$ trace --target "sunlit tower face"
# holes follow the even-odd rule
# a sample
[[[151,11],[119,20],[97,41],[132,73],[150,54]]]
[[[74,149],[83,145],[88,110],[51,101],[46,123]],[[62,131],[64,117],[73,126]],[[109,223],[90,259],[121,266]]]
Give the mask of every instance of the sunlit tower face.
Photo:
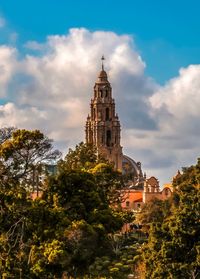
[[[117,115],[115,112],[115,102],[112,96],[112,89],[108,79],[106,71],[104,69],[104,62],[105,58],[102,55],[102,68],[98,76],[94,86],[94,91],[90,106],[90,113],[88,116],[86,123],[86,143],[90,143],[97,147],[98,153],[104,156],[105,158],[114,163],[116,169],[122,170],[122,148],[120,144],[120,131],[121,133],[120,123]]]

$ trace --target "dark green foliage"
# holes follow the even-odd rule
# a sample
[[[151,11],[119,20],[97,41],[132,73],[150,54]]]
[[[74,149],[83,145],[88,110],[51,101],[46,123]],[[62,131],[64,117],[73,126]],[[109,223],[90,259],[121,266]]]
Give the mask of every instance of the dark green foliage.
[[[176,279],[183,278],[187,279],[192,278],[200,278],[200,199],[200,187],[199,183],[200,173],[200,162],[199,160],[196,166],[192,166],[183,170],[183,174],[174,181],[174,196],[171,204],[171,208],[167,215],[163,215],[163,220],[158,216],[151,224],[149,235],[149,241],[144,250],[144,257],[146,264],[146,278],[172,278]],[[164,204],[161,204],[161,211],[164,212]]]
[[[0,130],[3,135],[5,139],[0,142],[0,164],[1,170],[0,175],[0,179],[4,181],[18,183],[22,184],[28,188],[32,190],[37,187],[41,186],[37,178],[44,173],[44,165],[54,161],[60,157],[60,152],[56,150],[53,150],[52,141],[45,136],[41,132],[37,130],[33,131],[23,130],[7,130],[9,131],[6,135],[4,130]]]
[[[141,224],[143,226],[143,230],[148,232],[149,229],[152,224],[162,222],[165,218],[169,216],[171,212],[171,200],[162,201],[157,199],[153,199],[153,200],[147,203],[143,206],[142,210],[137,216],[137,222]]]
[[[57,173],[42,180],[43,195],[35,200],[31,199],[28,189],[33,186],[30,174],[35,170],[40,171],[39,166],[49,160],[56,159],[59,153],[52,150],[52,143],[39,131],[16,130],[6,134],[0,145],[0,278],[33,278],[61,278],[64,273],[73,278],[99,278],[120,279],[127,278],[128,274],[139,275],[144,274],[144,262],[146,278],[159,279],[179,279],[200,278],[200,160],[197,165],[183,169],[183,174],[174,180],[174,194],[172,199],[164,202],[156,200],[146,205],[137,219],[142,223],[145,233],[137,229],[123,235],[121,229],[124,223],[134,222],[135,216],[129,213],[120,212],[120,190],[123,185],[121,174],[113,170],[112,165],[98,157],[94,148],[82,143],[74,150],[70,150],[65,159],[59,162]],[[149,236],[148,242],[145,237],[148,232]]]
[[[80,277],[89,275],[89,268],[94,262],[96,258],[105,256],[112,258],[114,254],[110,237],[122,228],[123,219],[119,212],[110,206],[111,202],[111,195],[119,186],[119,174],[114,171],[110,165],[98,161],[96,155],[89,148],[87,153],[83,144],[77,147],[76,153],[81,154],[77,160],[82,162],[82,166],[72,167],[70,160],[74,157],[67,156],[67,161],[62,161],[59,165],[57,174],[51,176],[43,181],[43,195],[35,200],[31,200],[27,185],[29,170],[47,156],[39,148],[45,138],[39,131],[32,132],[23,130],[14,132],[12,137],[4,142],[1,146],[1,151],[0,155],[2,164],[0,168],[2,175],[5,171],[8,179],[3,181],[0,186],[0,273],[2,278],[60,278],[64,272],[69,276]],[[36,151],[36,159],[31,157]],[[26,166],[26,162],[31,163]],[[118,193],[116,197],[118,201]]]
[[[62,169],[75,170],[87,170],[91,168],[96,166],[96,165],[101,162],[105,162],[107,161],[103,158],[97,155],[97,150],[94,146],[90,144],[86,144],[82,142],[80,144],[76,145],[75,150],[69,149],[69,151],[67,155],[66,156],[64,161],[60,161],[59,165]]]
[[[5,276],[5,278],[10,278],[9,275],[16,276],[14,277],[19,278],[19,274],[26,259],[28,251],[26,246],[23,244],[28,241],[29,237],[27,230],[27,226],[28,220],[27,215],[31,206],[31,202],[26,197],[26,192],[15,184],[15,188],[10,187],[7,184],[7,188],[0,189],[0,206],[1,210],[0,223],[0,274]]]

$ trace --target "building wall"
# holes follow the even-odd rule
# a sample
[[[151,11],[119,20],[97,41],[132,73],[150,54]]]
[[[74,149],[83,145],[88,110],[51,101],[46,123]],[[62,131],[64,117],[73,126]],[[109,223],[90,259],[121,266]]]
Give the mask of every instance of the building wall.
[[[164,187],[163,190],[162,190],[158,192],[147,192],[144,190],[138,190],[127,189],[122,191],[122,202],[121,204],[122,210],[135,210],[135,211],[139,210],[142,206],[142,205],[151,201],[154,199],[165,200],[169,199],[172,195],[172,191],[171,187],[167,186],[168,187]]]
[[[143,204],[143,191],[141,190],[138,191],[134,190],[128,189],[123,191],[122,192],[122,202],[121,204],[122,210],[139,210]]]

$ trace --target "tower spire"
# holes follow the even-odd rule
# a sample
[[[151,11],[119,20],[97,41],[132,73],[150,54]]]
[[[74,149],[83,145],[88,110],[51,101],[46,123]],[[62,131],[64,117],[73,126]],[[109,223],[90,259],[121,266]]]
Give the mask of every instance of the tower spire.
[[[105,58],[103,54],[101,58],[102,62],[102,71],[104,71],[104,62]]]

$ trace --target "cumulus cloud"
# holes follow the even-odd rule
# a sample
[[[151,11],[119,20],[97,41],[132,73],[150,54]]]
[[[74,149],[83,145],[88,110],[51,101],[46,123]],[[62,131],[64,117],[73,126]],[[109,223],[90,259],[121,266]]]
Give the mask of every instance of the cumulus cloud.
[[[179,76],[167,82],[165,86],[161,87],[151,78],[145,76],[145,63],[140,56],[131,36],[101,31],[92,32],[83,28],[70,30],[68,34],[61,36],[48,36],[45,43],[27,42],[25,48],[36,51],[35,54],[28,54],[20,60],[16,49],[5,46],[0,46],[0,96],[3,97],[0,108],[0,126],[15,126],[30,129],[39,128],[56,141],[56,144],[66,152],[68,147],[73,146],[84,139],[84,127],[86,118],[90,108],[89,104],[93,93],[93,86],[101,66],[100,57],[104,54],[106,58],[105,67],[113,88],[113,95],[116,101],[116,109],[119,115],[122,126],[122,143],[125,153],[132,156],[137,161],[141,161],[148,175],[156,175],[163,181],[170,178],[178,167],[189,164],[198,156],[199,142],[199,114],[198,110],[199,102],[199,78],[200,66],[191,66],[185,69],[181,69]]]
[[[24,46],[26,48],[32,50],[36,50],[36,51],[40,50],[44,50],[42,49],[46,46],[43,44],[39,43],[35,41],[29,41],[25,43]]]
[[[13,48],[6,46],[0,46],[0,97],[4,97],[7,93],[8,94],[7,90],[8,84],[15,70],[16,66],[16,50]]]
[[[158,137],[153,142],[159,146],[160,151],[164,150],[164,154],[169,154],[174,159],[171,166],[186,166],[189,164],[194,163],[199,154],[200,150],[199,138],[200,132],[200,113],[199,109],[200,105],[200,83],[199,79],[200,71],[200,65],[191,65],[186,68],[180,69],[179,76],[168,81],[164,86],[159,88],[149,99],[151,106],[151,112],[154,118],[157,118],[157,122],[159,129]]]
[[[194,147],[194,142],[193,138],[200,136],[200,120],[199,122],[200,114],[199,108],[200,106],[200,82],[199,78],[200,72],[200,65],[191,65],[186,68],[180,70],[179,76],[169,81],[165,86],[161,88],[150,98],[150,102],[153,110],[154,115],[158,115],[158,124],[162,133],[163,138],[167,137],[167,138],[171,137],[171,143],[172,147],[183,149],[189,148],[190,149]]]
[[[175,116],[179,119],[188,118],[189,116],[194,117],[199,116],[200,94],[200,81],[199,77],[200,71],[200,65],[191,65],[187,68],[183,68],[179,70],[179,76],[169,81],[165,86],[160,88],[151,98],[150,100],[152,107],[158,110],[162,111],[163,108],[167,110],[170,114]]]
[[[199,155],[200,149],[199,137],[200,133],[200,109],[200,83],[199,79],[200,71],[200,65],[191,65],[186,68],[180,69],[178,76],[166,82],[166,84],[157,88],[153,94],[147,99],[150,105],[149,112],[157,124],[157,130],[146,132],[136,131],[134,130],[126,132],[127,143],[129,147],[129,151],[136,150],[135,154],[140,157],[144,165],[148,172],[153,173],[162,180],[172,177],[176,169],[193,164]]]
[[[49,133],[53,131],[56,138],[56,130],[63,140],[78,141],[84,139],[84,125],[87,114],[89,110],[89,103],[93,93],[93,86],[100,68],[100,58],[103,53],[108,59],[106,62],[106,68],[109,73],[109,77],[116,89],[114,93],[118,103],[121,103],[120,110],[121,118],[124,123],[129,116],[131,123],[127,120],[127,125],[138,126],[138,122],[141,121],[141,128],[146,125],[144,119],[142,124],[140,115],[143,110],[144,118],[148,121],[153,123],[153,121],[146,111],[146,103],[138,96],[146,94],[146,97],[152,93],[151,82],[143,77],[145,64],[134,48],[131,36],[120,36],[111,32],[103,32],[101,31],[93,32],[83,29],[71,29],[69,34],[61,36],[49,36],[42,51],[42,55],[37,56],[31,55],[27,55],[24,59],[20,60],[15,68],[15,74],[14,78],[9,80],[9,90],[7,99],[11,101],[17,111],[22,109],[28,113],[29,117],[22,121],[20,112],[18,118],[15,114],[15,121],[18,126],[24,126],[26,121],[30,125],[30,117],[32,114],[35,120],[33,126],[45,127]],[[131,103],[125,100],[133,100],[140,110],[136,114]],[[29,42],[28,47],[36,47],[39,52],[40,44]],[[67,135],[68,129],[76,129],[80,131],[72,133]],[[35,115],[33,107],[41,112]],[[13,122],[12,114],[14,110],[8,112]],[[13,65],[13,62],[9,62],[6,67]],[[134,115],[134,122],[129,114]],[[126,87],[126,94],[123,93]]]

